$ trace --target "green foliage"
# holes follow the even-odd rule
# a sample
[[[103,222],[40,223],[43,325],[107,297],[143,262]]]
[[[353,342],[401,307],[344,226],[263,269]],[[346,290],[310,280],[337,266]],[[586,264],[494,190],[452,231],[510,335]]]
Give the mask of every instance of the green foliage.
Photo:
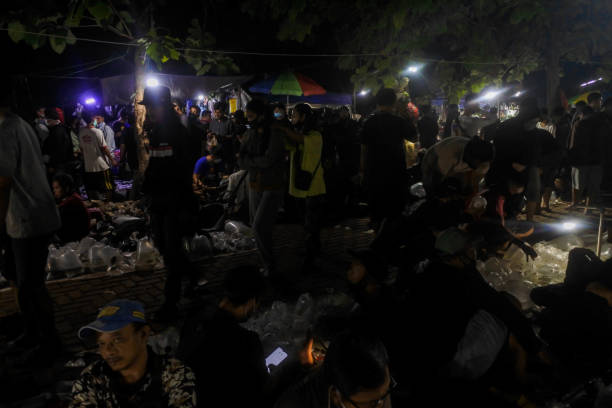
[[[194,68],[195,72],[200,75],[212,72],[223,74],[239,72],[238,67],[231,58],[209,51],[215,46],[215,39],[212,34],[203,30],[198,19],[192,18],[185,34],[183,27],[173,32],[153,24],[166,5],[163,0],[152,0],[140,3],[136,0],[116,0],[112,2],[105,0],[68,0],[67,4],[57,1],[57,13],[31,7],[11,16],[9,21],[5,22],[10,39],[15,42],[23,41],[34,49],[38,49],[49,41],[49,46],[58,54],[63,53],[67,45],[76,44],[77,38],[71,30],[84,24],[91,26],[92,20],[101,31],[108,31],[121,37],[122,41],[140,44],[145,53],[156,65],[161,71],[165,62],[183,60]],[[43,36],[39,34],[51,34],[51,36]]]

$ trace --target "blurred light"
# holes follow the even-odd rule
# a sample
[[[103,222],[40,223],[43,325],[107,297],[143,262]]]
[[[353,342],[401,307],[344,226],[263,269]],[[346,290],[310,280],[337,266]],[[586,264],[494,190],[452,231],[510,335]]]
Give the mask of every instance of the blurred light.
[[[577,227],[577,223],[573,222],[563,222],[561,226],[563,230],[567,231],[571,231],[576,229]]]
[[[408,72],[412,73],[416,73],[419,69],[419,67],[415,66],[409,66],[407,70],[408,70]]]
[[[90,98],[92,97],[85,99],[85,104],[90,105],[92,105],[96,103],[96,102],[95,98]]]
[[[204,99],[204,95],[203,94],[199,94],[197,98],[200,102],[201,101]]]
[[[371,91],[369,90],[363,89],[365,90],[361,90],[359,94],[362,96],[368,95],[367,94]]]
[[[604,79],[600,77],[600,78],[589,81],[581,84],[580,87],[585,87],[593,84],[599,81],[601,81]]]
[[[155,78],[148,78],[146,81],[146,85],[149,87],[155,87],[159,85],[159,81]]]
[[[519,91],[517,92],[512,96],[516,97],[520,97],[523,93],[522,91]]]
[[[494,99],[497,96],[502,92],[500,91],[488,91],[483,97],[483,99],[488,100]]]

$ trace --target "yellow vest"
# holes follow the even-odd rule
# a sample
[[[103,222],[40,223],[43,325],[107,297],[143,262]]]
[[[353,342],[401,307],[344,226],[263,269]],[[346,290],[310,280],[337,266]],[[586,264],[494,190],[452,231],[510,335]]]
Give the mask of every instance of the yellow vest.
[[[316,196],[325,194],[326,192],[324,177],[323,163],[321,163],[322,148],[323,146],[322,135],[318,132],[313,130],[304,135],[304,144],[297,144],[291,141],[287,142],[287,148],[290,152],[290,173],[289,194],[294,197],[301,198]],[[313,177],[312,183],[308,191],[300,190],[295,187],[294,161],[296,149],[302,152],[302,158],[301,169],[313,173],[319,163],[319,167]]]

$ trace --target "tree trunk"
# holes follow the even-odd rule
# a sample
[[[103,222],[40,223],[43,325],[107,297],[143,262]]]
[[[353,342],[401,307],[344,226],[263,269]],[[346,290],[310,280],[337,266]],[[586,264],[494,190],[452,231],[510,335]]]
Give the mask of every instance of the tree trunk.
[[[137,103],[143,100],[145,84],[145,71],[144,60],[146,52],[146,48],[142,47],[135,52],[134,67],[135,65],[135,97],[134,101],[135,105],[135,132],[137,147],[137,151],[139,166],[134,172],[133,190],[132,191],[133,197],[138,197],[141,191],[145,171],[148,165],[149,158],[149,154],[147,149],[148,141],[143,129],[146,112],[145,106]]]
[[[546,72],[547,98],[546,103],[548,111],[548,115],[550,116],[555,108],[561,105],[559,93],[560,77],[560,58],[556,32],[555,29],[549,30],[549,44],[546,57]]]

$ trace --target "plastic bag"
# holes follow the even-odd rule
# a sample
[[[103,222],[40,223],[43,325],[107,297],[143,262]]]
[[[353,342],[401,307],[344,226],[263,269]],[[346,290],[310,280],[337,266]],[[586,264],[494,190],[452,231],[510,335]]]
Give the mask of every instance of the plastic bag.
[[[229,236],[237,234],[253,237],[253,233],[252,229],[240,221],[236,221],[230,220],[231,221],[226,221],[224,230]]]
[[[48,273],[47,280],[51,280],[66,277],[73,277],[83,273],[83,265],[76,251],[69,246],[57,248],[50,246],[47,260],[46,269]]]
[[[180,334],[177,328],[172,326],[167,329],[159,333],[149,337],[148,344],[153,350],[156,354],[161,355],[171,356],[175,355],[179,345],[180,338]]]
[[[413,184],[410,188],[410,194],[414,196],[419,198],[423,198],[426,197],[426,192],[425,190],[422,182],[417,182],[419,183]]]
[[[141,238],[138,242],[136,254],[135,270],[152,270],[159,260],[159,253],[150,239],[146,238]]]
[[[193,238],[183,238],[183,249],[187,255],[190,261],[196,261],[203,258],[211,256],[213,253],[213,245],[207,236],[203,235],[196,234]]]
[[[121,252],[116,248],[112,247],[98,243],[89,248],[89,266],[92,271],[98,272],[107,270],[118,262],[121,256]]]

